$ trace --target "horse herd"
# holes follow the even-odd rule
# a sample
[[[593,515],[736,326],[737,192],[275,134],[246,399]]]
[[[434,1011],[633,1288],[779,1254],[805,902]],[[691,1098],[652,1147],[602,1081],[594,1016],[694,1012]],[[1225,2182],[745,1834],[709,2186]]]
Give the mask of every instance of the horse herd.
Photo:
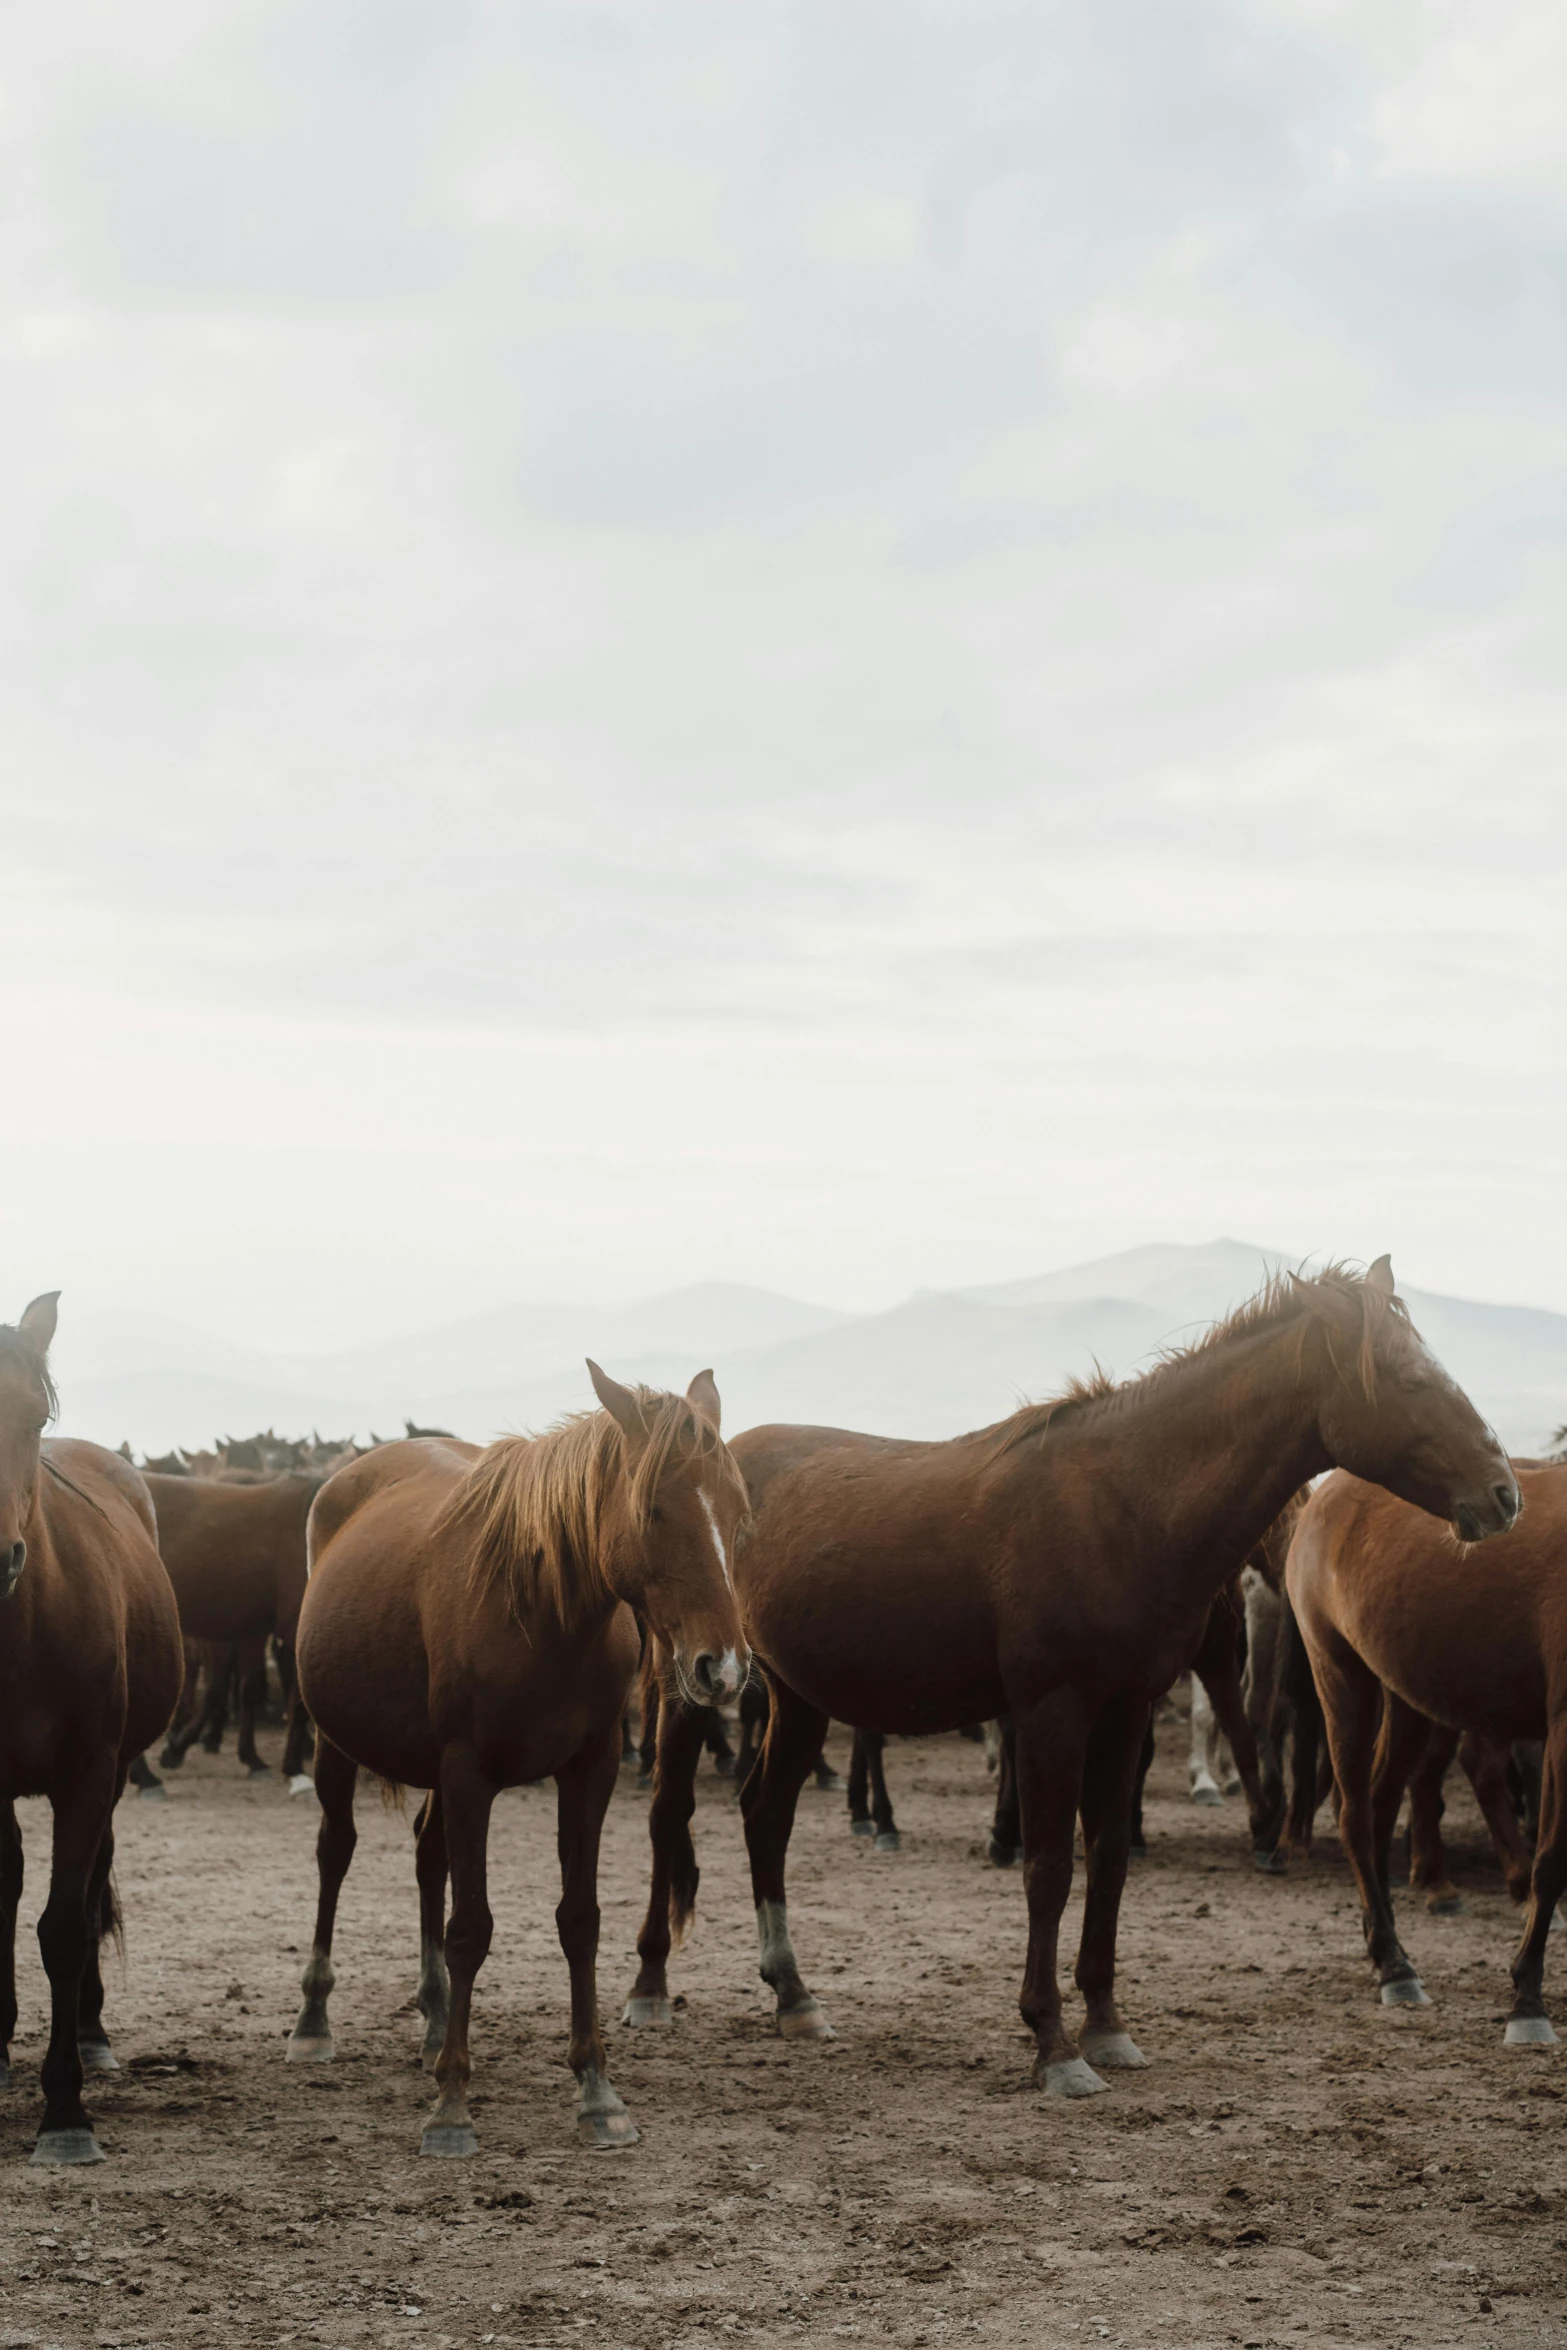
[[[493,1930],[486,1883],[489,1813],[502,1788],[555,1778],[577,2136],[592,2148],[627,2147],[638,2133],[612,2082],[596,1999],[598,1847],[640,1659],[656,1719],[651,1889],[625,2021],[670,2023],[670,1953],[697,1895],[693,1779],[715,1706],[765,1689],[766,1728],[740,1791],[763,1976],[788,2039],[830,2032],[790,1938],[786,1863],[796,1803],[834,1717],[858,1728],[879,1785],[879,1739],[1001,1721],[1005,1747],[994,1856],[1021,1851],[1028,1926],[1020,2005],[1035,2040],[1034,2083],[1051,2098],[1099,2093],[1106,2072],[1145,2063],[1116,1999],[1117,1933],[1154,1701],[1197,1663],[1236,1742],[1261,1860],[1275,1866],[1283,1794],[1267,1737],[1260,1753],[1238,1699],[1234,1590],[1244,1563],[1280,1598],[1322,1729],[1381,2000],[1393,2006],[1425,2000],[1389,1898],[1390,1842],[1407,1779],[1461,1736],[1502,1763],[1520,1740],[1541,1748],[1538,1833],[1529,1876],[1507,2043],[1550,2042],[1542,1989],[1545,1943],[1567,1870],[1567,1467],[1513,1461],[1411,1327],[1385,1257],[1368,1269],[1279,1278],[1201,1339],[1120,1386],[1100,1378],[945,1443],[907,1442],[809,1426],[763,1426],[726,1442],[710,1371],[680,1395],[620,1384],[590,1362],[599,1409],[482,1449],[433,1433],[384,1444],[319,1478],[278,1477],[259,1489],[153,1474],[85,1441],[47,1440],[56,1296],[37,1298],[0,1337],[0,2079],[16,2022],[14,1942],[23,1866],[15,1798],[47,1795],[55,1817],[50,1886],[37,1931],[52,2004],[36,2162],[101,2160],[83,2100],[84,2074],[110,2068],[98,1947],[119,1920],[111,1876],[114,1807],[133,1768],[173,1721],[186,1682],[186,1635],[203,1638],[189,1593],[192,1523],[266,1514],[308,1531],[308,1578],[283,1591],[233,1536],[230,1581],[252,1580],[259,1637],[279,1635],[292,1707],[286,1763],[296,1781],[314,1722],[320,1896],[290,2060],[331,2058],[334,1912],[354,1850],[357,1777],[426,1790],[415,1833],[423,2055],[438,2088],[420,2150],[472,2155],[470,2007]],[[1057,1942],[1081,1825],[1087,1886],[1074,1979],[1086,2013],[1075,2031],[1064,2015]],[[1310,1739],[1297,1741],[1295,1834],[1320,1794]]]

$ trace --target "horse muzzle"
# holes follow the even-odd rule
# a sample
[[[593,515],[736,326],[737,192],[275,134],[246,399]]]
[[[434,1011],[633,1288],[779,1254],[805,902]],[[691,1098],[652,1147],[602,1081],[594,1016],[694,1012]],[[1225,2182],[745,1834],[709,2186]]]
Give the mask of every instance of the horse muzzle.
[[[1522,1499],[1515,1479],[1510,1476],[1496,1482],[1484,1493],[1469,1496],[1455,1504],[1452,1521],[1459,1538],[1467,1544],[1478,1543],[1494,1535],[1507,1532],[1516,1522],[1522,1507]]]
[[[711,1651],[700,1652],[686,1667],[686,1676],[698,1702],[709,1704],[723,1703],[737,1696],[748,1675],[750,1661],[748,1651],[743,1657],[732,1648],[719,1654]]]

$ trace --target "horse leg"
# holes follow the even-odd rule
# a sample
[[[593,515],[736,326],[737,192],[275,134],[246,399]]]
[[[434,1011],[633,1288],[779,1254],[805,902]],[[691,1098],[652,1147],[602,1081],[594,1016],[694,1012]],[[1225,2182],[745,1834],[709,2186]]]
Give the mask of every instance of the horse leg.
[[[1277,1873],[1273,1850],[1278,1822],[1263,1788],[1256,1737],[1245,1709],[1237,1644],[1233,1641],[1226,1643],[1222,1653],[1204,1661],[1203,1678],[1217,1724],[1228,1741],[1247,1803],[1254,1864],[1267,1873]]]
[[[469,2043],[473,1986],[490,1946],[494,1923],[487,1899],[487,1838],[490,1815],[498,1789],[482,1772],[470,1747],[450,1745],[441,1756],[439,1791],[451,1872],[453,1905],[444,1943],[450,1980],[447,2031],[435,2068],[438,2101],[423,2130],[419,2152],[427,2156],[466,2157],[478,2153],[477,2139],[466,2100],[472,2068]]]
[[[1330,1629],[1311,1655],[1331,1756],[1340,1792],[1339,1834],[1360,1894],[1367,1951],[1379,1981],[1381,2001],[1387,2005],[1429,2005],[1416,1968],[1399,1943],[1391,1898],[1379,1862],[1372,1791],[1372,1775],[1381,1733],[1382,1685],[1343,1638]]]
[[[203,1709],[200,1699],[201,1681],[204,1660],[201,1651],[195,1644],[187,1643],[185,1647],[185,1675],[175,1719],[167,1731],[159,1760],[164,1769],[172,1770],[180,1767],[199,1732]]]
[[[120,1921],[111,1875],[115,1847],[111,1813],[110,1823],[105,1829],[87,1889],[86,1906],[88,1941],[78,2001],[77,2036],[79,2055],[85,2072],[113,2072],[119,2069],[102,2022],[104,1991],[101,1968],[101,1944],[106,1937],[118,1933]]]
[[[18,2015],[15,1980],[15,1932],[24,1879],[23,1844],[13,1802],[0,1803],[0,2090],[9,2086],[9,2055]]]
[[[623,2103],[610,2082],[597,2009],[596,1964],[600,1925],[597,1877],[602,1826],[618,1770],[618,1725],[556,1774],[562,1897],[555,1915],[570,1978],[571,2015],[568,2060],[578,2084],[577,2131],[580,2141],[596,2150],[613,2150],[637,2143],[638,2134]]]
[[[1475,1794],[1503,1868],[1510,1897],[1520,1905],[1529,1898],[1534,1855],[1521,1830],[1508,1785],[1509,1745],[1503,1740],[1466,1734],[1459,1743],[1458,1756]]]
[[[650,1787],[654,1784],[663,1714],[666,1710],[661,1675],[654,1669],[644,1673],[642,1688],[642,1717],[638,1775],[636,1783],[639,1788]]]
[[[740,1743],[736,1759],[735,1775],[737,1795],[754,1767],[768,1720],[770,1701],[766,1683],[759,1670],[754,1667],[741,1693],[739,1701]]]
[[[264,1640],[257,1655],[246,1642],[237,1659],[237,1691],[238,1733],[236,1759],[247,1768],[250,1777],[271,1776],[270,1769],[260,1757],[254,1740],[258,1710],[264,1705],[267,1692],[266,1651]],[[247,1667],[244,1660],[248,1653],[254,1660]]]
[[[726,1778],[733,1778],[735,1770],[735,1752],[728,1739],[727,1730],[721,1710],[716,1706],[705,1708],[704,1743],[707,1751],[713,1758],[716,1775]]]
[[[1434,1726],[1431,1721],[1388,1689],[1384,1691],[1382,1716],[1374,1756],[1371,1787],[1372,1847],[1378,1879],[1386,1895],[1391,1895],[1391,1853],[1397,1818],[1414,1769],[1431,1748]],[[1438,1813],[1440,1817],[1440,1778],[1436,1788]]]
[[[660,1712],[655,1774],[649,1821],[652,1861],[648,1907],[638,1939],[639,1970],[623,2012],[622,2023],[632,2027],[668,2026],[674,2021],[667,1980],[667,1963],[671,1946],[682,1938],[695,1904],[700,1875],[689,1825],[695,1806],[695,1780],[700,1751],[700,1731],[692,1711],[678,1702],[664,1704]]]
[[[993,1866],[1010,1868],[1022,1854],[1022,1833],[1019,1810],[1015,1731],[1010,1716],[1002,1716],[996,1724],[998,1743],[998,1776],[996,1804],[988,1845],[988,1856]]]
[[[1322,1705],[1312,1665],[1292,1607],[1286,1597],[1281,1631],[1280,1702],[1289,1714],[1291,1749],[1291,1791],[1283,1844],[1286,1854],[1310,1854],[1315,1817],[1323,1796],[1320,1779],[1324,1726]]]
[[[786,2039],[832,2037],[827,2018],[802,1980],[788,1930],[785,1873],[787,1849],[799,1793],[820,1755],[829,1719],[775,1679],[769,1724],[758,1765],[743,1789],[742,1802],[759,1939],[759,1972],[775,1994],[778,2029]]]
[[[1462,1908],[1460,1896],[1450,1881],[1441,1829],[1444,1810],[1443,1783],[1460,1741],[1458,1731],[1432,1723],[1408,1776],[1408,1881],[1411,1894],[1424,1893],[1427,1910],[1433,1915],[1454,1914]]]
[[[429,1791],[416,1820],[416,1869],[420,1914],[420,1972],[415,2004],[426,2022],[421,2053],[424,2069],[432,2072],[445,2038],[449,2014],[449,1980],[444,1954],[445,1909],[448,1863],[439,1791]]]
[[[1119,1909],[1129,1860],[1132,1797],[1148,1711],[1146,1699],[1117,1699],[1094,1727],[1084,1759],[1081,1796],[1087,1882],[1076,1982],[1086,2001],[1086,2022],[1080,2038],[1081,2057],[1091,2068],[1140,2069],[1147,2062],[1126,2031],[1113,1998]]]
[[[145,1796],[155,1799],[165,1798],[164,1783],[152,1769],[144,1754],[132,1757],[129,1761],[127,1775],[129,1783],[136,1788],[138,1797]]]
[[[31,2160],[38,2163],[79,2164],[103,2159],[82,2101],[83,2066],[78,2044],[78,2023],[83,1977],[99,1920],[87,1907],[98,1861],[119,1787],[114,1763],[107,1760],[70,1787],[51,1795],[54,1829],[49,1896],[36,1930],[51,1994],[51,2034],[40,2075],[46,2110]]]
[[[884,1732],[867,1733],[870,1742],[869,1757],[874,1835],[873,1851],[884,1853],[895,1853],[901,1849],[901,1837],[896,1825],[884,1771],[886,1738]]]
[[[235,1652],[232,1646],[220,1650],[215,1644],[211,1648],[206,1703],[199,1727],[202,1750],[212,1756],[220,1754],[228,1717],[231,1688],[236,1672]]]
[[[311,1953],[302,1979],[303,2003],[285,2051],[287,2062],[329,2061],[336,2053],[328,2012],[328,1999],[335,1982],[331,1953],[338,1899],[357,1841],[353,1806],[358,1770],[351,1758],[318,1733],[315,1786],[322,1813],[317,1841],[318,1903]]]
[[[1148,1855],[1144,1816],[1144,1800],[1147,1779],[1155,1757],[1154,1709],[1150,1707],[1140,1750],[1131,1803],[1129,1852],[1133,1858],[1145,1859]]]
[[[852,1835],[861,1838],[872,1839],[876,1833],[870,1805],[870,1746],[877,1733],[856,1729],[853,1733],[847,1799]]]
[[[1208,1691],[1200,1675],[1194,1670],[1191,1675],[1190,1743],[1188,1769],[1190,1799],[1198,1805],[1211,1808],[1221,1805],[1224,1797],[1209,1763],[1215,1729],[1214,1713]]]
[[[1546,1743],[1542,1778],[1539,1839],[1533,1865],[1531,1893],[1522,1940],[1511,1969],[1515,2000],[1504,2033],[1505,2045],[1554,2045],[1556,2036],[1546,2015],[1543,1998],[1543,1974],[1546,1943],[1558,1901],[1567,1887],[1567,1720],[1553,1720]]]
[[[275,1637],[274,1643],[283,1687],[286,1731],[280,1769],[290,1796],[310,1793],[312,1783],[305,1770],[312,1725],[299,1688],[295,1645],[293,1641]]]
[[[1082,1792],[1088,1727],[1075,1694],[1063,1690],[1014,1718],[1030,1936],[1019,2008],[1037,2040],[1033,2082],[1051,2096],[1080,2097],[1102,2092],[1108,2086],[1085,2060],[1064,2027],[1058,1975],[1059,1921],[1071,1888],[1076,1823]]]

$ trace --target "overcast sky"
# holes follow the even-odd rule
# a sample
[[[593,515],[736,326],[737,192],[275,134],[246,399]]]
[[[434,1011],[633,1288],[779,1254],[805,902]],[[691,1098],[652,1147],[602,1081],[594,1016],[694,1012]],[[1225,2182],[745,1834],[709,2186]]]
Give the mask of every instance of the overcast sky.
[[[1559,6],[1339,0],[468,5],[465,0],[70,0],[12,20],[3,88],[6,345],[0,797],[5,873],[4,1313],[57,1284],[81,1307],[144,1302],[258,1340],[326,1343],[522,1297],[629,1296],[704,1277],[752,1280],[843,1305],[1021,1274],[1147,1239],[1240,1238],[1394,1260],[1420,1285],[1567,1307],[1563,968],[1567,605],[1567,15]]]

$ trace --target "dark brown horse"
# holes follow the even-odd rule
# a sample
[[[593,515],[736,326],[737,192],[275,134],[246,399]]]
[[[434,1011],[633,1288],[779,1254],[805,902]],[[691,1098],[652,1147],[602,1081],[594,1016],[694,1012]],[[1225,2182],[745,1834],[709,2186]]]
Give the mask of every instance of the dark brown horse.
[[[1567,1883],[1567,1468],[1518,1466],[1525,1513],[1516,1528],[1475,1562],[1462,1542],[1350,1474],[1330,1478],[1314,1495],[1296,1531],[1287,1566],[1287,1585],[1319,1690],[1340,1797],[1339,1832],[1360,1892],[1368,1951],[1386,2004],[1427,2004],[1426,1993],[1397,1933],[1388,1883],[1391,1837],[1410,1769],[1426,1748],[1432,1721],[1498,1741],[1545,1741],[1539,1837],[1522,1942],[1513,1965],[1514,2002],[1504,2037],[1510,2046],[1554,2042],[1543,2002],[1543,1958],[1553,1913]]]
[[[485,1851],[491,1806],[502,1787],[556,1778],[563,1893],[556,1919],[572,1982],[569,2061],[579,2084],[578,2132],[588,2145],[631,2144],[637,2135],[609,2080],[596,2007],[597,1867],[601,1827],[619,1765],[622,1714],[639,1657],[638,1613],[674,1662],[684,1695],[706,1704],[734,1695],[748,1665],[731,1578],[734,1539],[748,1512],[744,1483],[719,1433],[719,1398],[710,1373],[699,1373],[685,1397],[620,1385],[589,1364],[603,1410],[573,1418],[541,1438],[507,1438],[486,1450],[442,1440],[390,1443],[337,1474],[322,1490],[311,1517],[312,1574],[297,1636],[301,1687],[318,1728],[320,1902],[302,2009],[287,2053],[295,2060],[330,2057],[331,1942],[338,1894],[354,1848],[353,1799],[357,1769],[431,1790],[416,1829],[422,1960],[418,1999],[440,2096],[421,2143],[427,2155],[471,2155],[478,2147],[467,2105],[473,1981],[490,1945]],[[448,1865],[454,1906],[442,1943]]]
[[[9,2082],[9,2048],[16,2027],[15,1930],[23,1879],[23,1850],[14,1807],[17,1797],[47,1795],[54,1816],[50,1890],[37,1930],[51,1995],[51,2032],[41,2074],[46,2109],[32,2160],[82,2164],[103,2159],[82,2100],[84,2072],[116,2069],[102,2021],[101,1937],[118,1923],[111,1883],[112,1817],[132,1759],[162,1730],[178,1697],[183,1659],[174,1598],[156,1549],[153,1513],[142,1478],[119,1455],[86,1442],[41,1439],[55,1402],[46,1356],[55,1329],[57,1292],[33,1300],[15,1328],[0,1328],[0,2086]]]
[[[1518,1488],[1494,1437],[1413,1332],[1384,1258],[1361,1281],[1338,1270],[1274,1283],[1201,1342],[1120,1388],[1103,1381],[949,1443],[898,1442],[826,1429],[760,1428],[736,1440],[756,1522],[735,1569],[747,1634],[773,1685],[769,1732],[743,1797],[763,1978],[775,1991],[779,2026],[789,2036],[820,2036],[828,2026],[801,1977],[788,1932],[783,1869],[797,1796],[829,1717],[917,1734],[1011,1713],[1016,1735],[1030,1938],[1020,2007],[1037,2038],[1036,2080],[1052,2094],[1086,2095],[1106,2086],[1091,2067],[1142,2064],[1114,2003],[1116,1924],[1127,1864],[1131,1793],[1149,1707],[1196,1648],[1211,1601],[1301,1485],[1336,1461],[1382,1481],[1474,1541],[1512,1524]],[[632,2010],[653,2021],[667,1999],[666,1952],[689,1885],[689,1758],[672,1736],[651,1807],[655,1868]],[[1081,1811],[1089,1875],[1077,1980],[1088,2008],[1082,2052],[1063,2023],[1055,1954]]]
[[[160,1550],[174,1588],[186,1641],[207,1648],[209,1674],[215,1674],[225,1653],[238,1647],[241,1697],[239,1758],[255,1776],[268,1774],[253,1741],[259,1672],[269,1638],[277,1641],[288,1721],[282,1769],[291,1782],[308,1788],[302,1769],[308,1722],[294,1687],[292,1644],[307,1581],[306,1528],[310,1506],[323,1480],[307,1474],[266,1475],[257,1483],[224,1482],[213,1477],[146,1475],[157,1516]],[[206,1712],[192,1694],[178,1726],[171,1730],[160,1759],[165,1768],[178,1768],[205,1725]]]

